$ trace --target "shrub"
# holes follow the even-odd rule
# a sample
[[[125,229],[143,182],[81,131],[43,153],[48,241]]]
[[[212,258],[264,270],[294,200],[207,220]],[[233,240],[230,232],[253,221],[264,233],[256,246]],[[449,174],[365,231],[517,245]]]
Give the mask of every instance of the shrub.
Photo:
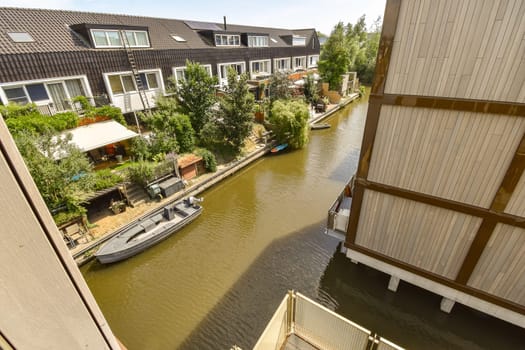
[[[196,152],[194,153],[203,158],[204,165],[205,169],[209,172],[215,172],[217,168],[217,163],[215,155],[207,149],[200,148],[195,151]]]
[[[96,191],[112,187],[123,181],[124,179],[120,174],[114,173],[109,169],[105,169],[94,172],[94,176],[93,189]]]
[[[154,179],[155,163],[143,161],[136,162],[137,163],[130,165],[127,169],[129,179],[133,182],[142,186],[146,186],[150,181]]]

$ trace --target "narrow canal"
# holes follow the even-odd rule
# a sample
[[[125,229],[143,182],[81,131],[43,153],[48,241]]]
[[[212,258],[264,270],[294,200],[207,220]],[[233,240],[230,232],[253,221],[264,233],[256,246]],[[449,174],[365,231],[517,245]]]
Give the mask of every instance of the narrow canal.
[[[129,260],[108,266],[92,262],[82,267],[82,272],[114,332],[130,350],[147,349],[229,349],[234,343],[246,350],[253,346],[288,289],[295,289],[354,321],[403,346],[415,349],[482,349],[523,348],[525,341],[523,330],[456,304],[450,316],[439,311],[439,298],[402,282],[396,294],[387,291],[388,276],[361,265],[354,265],[337,251],[338,241],[323,234],[327,210],[351,174],[356,170],[367,107],[367,99],[354,103],[327,120],[332,128],[313,132],[307,149],[261,159],[214,188],[204,193],[204,213],[195,222],[159,245]]]

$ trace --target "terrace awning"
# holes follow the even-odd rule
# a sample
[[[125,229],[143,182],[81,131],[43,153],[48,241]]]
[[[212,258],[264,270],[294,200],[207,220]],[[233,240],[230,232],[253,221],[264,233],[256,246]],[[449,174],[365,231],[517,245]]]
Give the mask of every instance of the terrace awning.
[[[102,147],[106,145],[115,143],[138,136],[138,134],[128,129],[121,124],[113,120],[108,120],[79,127],[66,131],[72,134],[72,138],[70,142],[78,147],[81,151],[85,152]]]

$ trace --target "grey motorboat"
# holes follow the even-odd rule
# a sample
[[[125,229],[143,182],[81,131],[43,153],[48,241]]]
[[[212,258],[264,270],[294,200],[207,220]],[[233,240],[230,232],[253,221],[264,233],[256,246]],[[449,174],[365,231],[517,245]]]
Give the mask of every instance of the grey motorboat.
[[[128,258],[137,254],[166,238],[173,233],[179,230],[199,216],[202,211],[202,207],[197,203],[203,200],[191,197],[168,205],[138,220],[130,226],[124,228],[122,232],[118,233],[102,246],[95,254],[100,263],[113,263]]]

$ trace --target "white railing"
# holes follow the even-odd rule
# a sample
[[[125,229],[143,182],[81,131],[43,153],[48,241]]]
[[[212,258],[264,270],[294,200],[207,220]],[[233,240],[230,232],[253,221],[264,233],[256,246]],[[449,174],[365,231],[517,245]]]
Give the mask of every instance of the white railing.
[[[323,349],[344,350],[348,349],[363,350],[373,348],[380,350],[402,350],[402,348],[355,323],[350,321],[299,293],[290,291],[281,303],[253,349],[257,350],[282,349],[290,335],[294,335],[317,349]]]

